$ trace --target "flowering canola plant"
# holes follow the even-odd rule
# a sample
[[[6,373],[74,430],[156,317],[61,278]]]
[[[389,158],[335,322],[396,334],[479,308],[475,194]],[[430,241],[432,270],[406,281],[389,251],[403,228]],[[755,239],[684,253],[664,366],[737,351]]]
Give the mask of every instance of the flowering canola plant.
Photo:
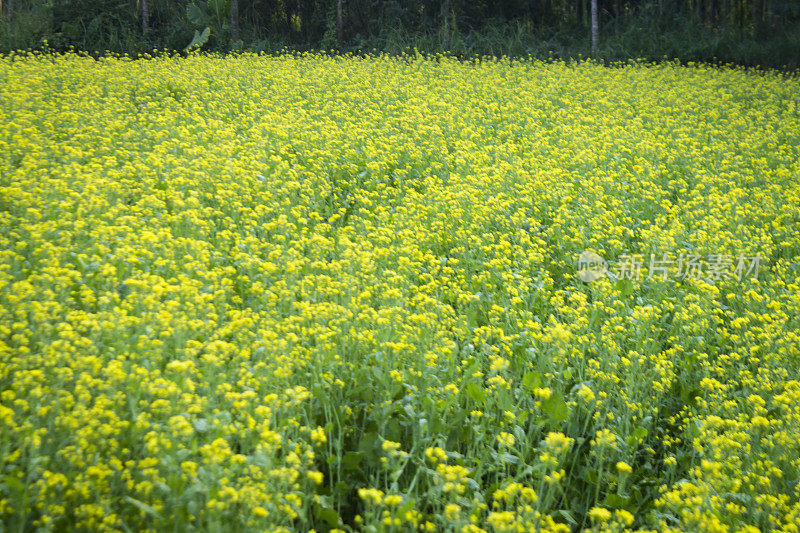
[[[10,530],[179,531],[787,531],[800,531],[800,83],[796,77],[729,67],[646,63],[606,68],[590,62],[556,62],[304,54],[126,58],[20,53],[0,57],[0,521]],[[585,249],[610,259],[625,254],[760,254],[758,277],[579,280],[573,261]]]

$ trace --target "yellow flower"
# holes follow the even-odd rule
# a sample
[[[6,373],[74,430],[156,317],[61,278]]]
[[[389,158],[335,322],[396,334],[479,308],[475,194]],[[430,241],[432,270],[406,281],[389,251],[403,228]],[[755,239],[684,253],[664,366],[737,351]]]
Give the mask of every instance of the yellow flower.
[[[459,505],[450,503],[452,504],[446,504],[444,514],[446,520],[454,521],[459,518],[461,509]]]
[[[616,445],[616,437],[609,429],[603,429],[596,432],[596,436],[591,443],[593,447],[600,448],[605,448],[612,447]]]
[[[634,516],[626,510],[619,509],[614,511],[615,518],[626,526],[631,526],[634,521]]]
[[[545,437],[544,441],[545,445],[550,449],[552,453],[558,456],[564,453],[572,446],[574,439],[566,437],[563,433],[557,432],[551,432]]]
[[[447,456],[446,451],[438,447],[430,447],[425,450],[425,455],[430,461],[435,463],[445,461],[447,460]]]
[[[384,451],[391,452],[395,452],[399,450],[401,445],[399,443],[387,440],[385,440],[382,444],[382,448]]]
[[[358,491],[359,497],[367,503],[380,504],[382,501],[384,494],[383,492],[377,489],[371,488],[366,489],[361,487]]]
[[[497,440],[501,445],[506,447],[510,447],[514,445],[515,440],[513,435],[507,432],[502,432],[497,435]]]
[[[356,477],[363,509],[352,523],[357,529],[424,530],[568,531],[553,495],[573,491],[577,473],[592,467],[618,480],[604,492],[647,492],[632,472],[633,459],[665,462],[647,481],[660,487],[648,527],[668,531],[798,531],[795,473],[800,467],[800,382],[792,373],[800,359],[797,207],[800,203],[797,80],[783,73],[664,61],[605,68],[592,61],[548,62],[529,59],[466,62],[442,55],[427,59],[304,53],[170,56],[153,51],[140,60],[20,51],[0,56],[0,421],[3,473],[0,523],[31,515],[30,530],[149,530],[171,523],[224,524],[229,530],[289,532],[312,509],[340,509]],[[627,511],[593,508],[590,512],[593,530],[623,530],[637,522]],[[572,260],[588,249],[608,260],[606,276],[585,283]],[[565,432],[590,427],[591,451],[569,473],[560,467],[576,445]],[[521,474],[532,469],[544,493],[504,478],[488,493],[493,470]],[[199,507],[191,493],[199,484],[215,488]],[[543,423],[548,428],[517,443],[514,436]],[[450,437],[466,438],[469,445],[446,452]],[[383,467],[371,468],[377,438]],[[536,450],[520,450],[529,438],[543,439]],[[498,453],[514,447],[519,465]],[[752,524],[751,508],[767,518]],[[694,459],[676,471],[683,454]],[[325,511],[314,521],[333,521]]]
[[[600,524],[604,524],[610,521],[612,516],[611,512],[607,509],[600,507],[592,507],[589,512],[589,516],[593,522],[596,522]]]
[[[595,398],[595,395],[591,388],[583,384],[577,391],[578,396],[587,404],[593,402]]]
[[[621,461],[616,463],[616,468],[619,474],[625,476],[629,475],[632,471],[632,467],[626,463]]]
[[[311,437],[317,446],[321,446],[327,442],[327,439],[323,427],[318,427],[311,431]]]
[[[395,494],[387,494],[384,498],[384,504],[391,506],[396,506],[401,504],[403,499],[402,496]]]

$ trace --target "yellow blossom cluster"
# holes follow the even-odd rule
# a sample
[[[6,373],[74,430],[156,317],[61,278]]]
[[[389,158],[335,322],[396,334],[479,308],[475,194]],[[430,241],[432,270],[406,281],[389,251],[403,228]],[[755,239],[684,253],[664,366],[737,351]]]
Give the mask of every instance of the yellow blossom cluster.
[[[10,531],[514,531],[800,531],[800,86],[797,77],[723,66],[636,63],[608,68],[590,62],[298,54],[123,58],[16,53],[0,57],[0,524]],[[585,250],[607,259],[609,270],[591,283],[579,278],[576,262]]]

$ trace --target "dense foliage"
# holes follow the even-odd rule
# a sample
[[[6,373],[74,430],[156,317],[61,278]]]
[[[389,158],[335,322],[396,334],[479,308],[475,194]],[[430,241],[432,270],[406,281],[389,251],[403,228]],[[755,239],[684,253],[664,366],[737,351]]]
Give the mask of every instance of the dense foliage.
[[[0,332],[0,522],[10,530],[272,530],[343,529],[493,531],[550,530],[797,531],[800,526],[800,210],[800,81],[738,69],[644,64],[611,69],[589,63],[430,60],[304,55],[97,60],[69,55],[16,55],[0,60]],[[642,279],[578,280],[574,259],[587,248],[615,263],[626,253],[645,257]],[[734,263],[716,274],[647,276],[649,255],[730,255]],[[738,254],[762,257],[760,271],[734,277]]]
[[[396,53],[417,49],[424,53],[447,51],[460,56],[494,55],[574,58],[590,56],[590,0],[483,0],[475,2],[460,0],[273,0],[0,0],[0,53],[13,50],[50,48],[61,51],[71,48],[92,52],[143,53],[158,49],[181,50],[192,42],[214,51],[244,50],[276,52],[286,47],[294,50],[381,51]],[[800,67],[800,3],[793,0],[598,0],[600,31],[599,56],[611,61],[632,58],[660,60],[665,57],[685,61],[724,62],[780,68]],[[194,41],[207,29],[207,37]]]

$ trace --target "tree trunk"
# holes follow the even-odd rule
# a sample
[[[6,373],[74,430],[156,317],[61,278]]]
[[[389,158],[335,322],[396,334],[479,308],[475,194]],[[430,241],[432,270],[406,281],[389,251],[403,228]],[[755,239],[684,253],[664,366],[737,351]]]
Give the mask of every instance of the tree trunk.
[[[744,29],[745,27],[751,19],[750,14],[752,8],[746,0],[742,0],[740,4],[740,28]]]
[[[147,0],[142,0],[142,31],[145,36],[149,31],[149,10]]]
[[[298,26],[297,31],[298,29],[298,34],[302,34],[303,28],[304,30],[304,25],[305,21],[301,18],[302,16],[303,8],[302,10],[301,0],[297,0],[297,5],[296,9]]]
[[[450,32],[449,28],[450,6],[450,0],[444,0],[442,8],[442,29],[443,33],[442,38],[442,47],[443,51],[447,51],[449,47],[449,34]]]
[[[231,0],[230,6],[231,16],[231,32],[232,40],[235,44],[239,39],[239,11],[238,0]]]
[[[337,42],[339,47],[343,46],[342,45],[343,39],[343,0],[337,0]]]
[[[584,22],[584,0],[577,0],[577,22],[579,27],[583,28]]]
[[[598,0],[591,0],[591,29],[592,51],[596,55],[599,42],[599,33],[598,10]]]

